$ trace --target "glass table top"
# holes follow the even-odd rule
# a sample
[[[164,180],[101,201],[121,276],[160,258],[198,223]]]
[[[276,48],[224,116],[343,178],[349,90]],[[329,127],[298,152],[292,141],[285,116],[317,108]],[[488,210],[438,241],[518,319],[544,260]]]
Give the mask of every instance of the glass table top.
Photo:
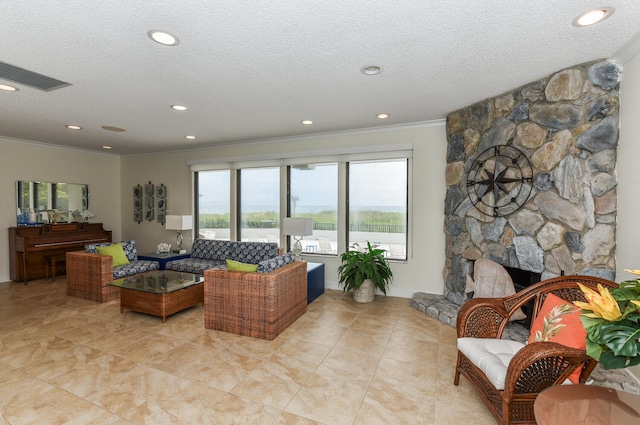
[[[115,280],[109,285],[129,289],[160,294],[170,293],[204,281],[203,275],[196,275],[188,273],[165,270],[156,270]]]

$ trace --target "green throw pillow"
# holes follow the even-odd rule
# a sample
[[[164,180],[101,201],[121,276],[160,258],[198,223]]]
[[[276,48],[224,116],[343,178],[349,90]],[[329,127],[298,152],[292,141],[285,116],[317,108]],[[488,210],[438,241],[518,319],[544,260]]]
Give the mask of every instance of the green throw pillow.
[[[227,269],[230,271],[257,272],[258,265],[256,264],[248,264],[228,259],[226,259]]]
[[[113,267],[129,264],[129,261],[122,247],[121,243],[112,244],[112,245],[97,247],[98,254],[111,256],[113,259]]]

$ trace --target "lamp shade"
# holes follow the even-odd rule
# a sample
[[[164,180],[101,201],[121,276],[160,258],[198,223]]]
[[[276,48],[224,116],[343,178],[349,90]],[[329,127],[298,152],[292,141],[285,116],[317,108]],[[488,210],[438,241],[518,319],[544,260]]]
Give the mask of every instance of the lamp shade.
[[[165,228],[168,230],[188,230],[192,229],[192,215],[167,215],[166,217]]]
[[[310,218],[298,218],[286,217],[282,219],[282,230],[284,235],[304,236],[313,235],[313,220]]]

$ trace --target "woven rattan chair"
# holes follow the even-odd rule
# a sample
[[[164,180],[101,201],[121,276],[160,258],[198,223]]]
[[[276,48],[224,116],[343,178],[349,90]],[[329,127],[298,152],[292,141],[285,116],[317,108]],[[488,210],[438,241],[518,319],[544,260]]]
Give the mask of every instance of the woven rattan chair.
[[[296,261],[267,273],[231,271],[216,269],[205,270],[204,303],[205,328],[270,340],[276,337],[307,311],[307,263],[303,261]]]
[[[454,384],[458,386],[460,374],[466,377],[479,393],[500,424],[535,424],[533,404],[539,392],[548,387],[564,383],[572,372],[581,367],[580,382],[585,382],[595,367],[597,362],[586,354],[586,351],[568,347],[552,342],[533,342],[521,348],[514,349],[515,353],[508,364],[503,388],[497,388],[482,370],[458,350]],[[533,300],[532,324],[547,295],[551,293],[567,301],[585,301],[584,296],[576,281],[594,289],[600,284],[606,287],[618,287],[615,282],[595,277],[572,275],[549,279],[533,285],[513,295],[503,298],[475,298],[468,301],[461,307],[457,319],[457,338],[501,338],[510,316],[520,308]]]
[[[117,287],[108,286],[113,280],[113,260],[111,256],[94,254],[83,251],[67,252],[66,257],[67,279],[67,295],[101,303],[119,299],[121,290]]]

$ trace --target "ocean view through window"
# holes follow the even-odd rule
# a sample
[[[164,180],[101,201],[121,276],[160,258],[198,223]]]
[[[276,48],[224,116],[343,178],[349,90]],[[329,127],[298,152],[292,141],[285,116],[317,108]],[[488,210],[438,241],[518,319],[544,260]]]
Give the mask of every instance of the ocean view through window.
[[[303,256],[338,256],[350,249],[365,249],[367,242],[385,251],[385,256],[390,260],[404,261],[408,259],[409,191],[410,158],[400,155],[387,159],[378,154],[374,159],[347,158],[314,163],[311,158],[289,161],[286,165],[281,161],[263,161],[254,167],[250,161],[239,163],[220,164],[217,169],[195,171],[194,176],[197,210],[198,237],[205,238],[266,242],[277,242],[280,247],[290,251],[288,237],[281,234],[281,221],[283,217],[309,218],[313,220],[313,234],[301,237]]]

